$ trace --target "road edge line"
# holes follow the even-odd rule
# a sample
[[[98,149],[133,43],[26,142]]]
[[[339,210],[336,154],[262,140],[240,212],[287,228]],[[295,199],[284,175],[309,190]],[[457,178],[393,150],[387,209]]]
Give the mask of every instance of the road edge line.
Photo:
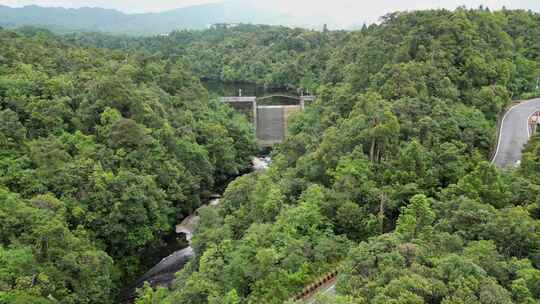
[[[520,101],[519,103],[513,106],[507,110],[501,121],[501,124],[497,132],[498,132],[498,138],[496,151],[491,161],[491,164],[494,164],[499,152],[502,139],[501,133],[503,129],[504,125],[504,123],[509,113],[515,108],[519,106],[524,102]]]

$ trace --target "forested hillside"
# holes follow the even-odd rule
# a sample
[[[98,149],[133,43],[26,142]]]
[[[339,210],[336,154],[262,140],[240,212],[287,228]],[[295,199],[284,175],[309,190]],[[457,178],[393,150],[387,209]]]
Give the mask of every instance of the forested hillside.
[[[535,136],[528,145],[520,169],[501,171],[488,162],[495,143],[497,119],[512,100],[534,96],[540,73],[540,15],[532,12],[459,8],[455,11],[437,10],[389,14],[379,23],[354,32],[314,31],[265,26],[240,26],[235,28],[176,32],[167,37],[119,38],[98,34],[76,34],[60,37],[30,29],[20,32],[0,31],[0,270],[0,303],[114,303],[118,287],[148,267],[145,258],[161,247],[174,222],[200,205],[200,201],[241,172],[256,149],[247,121],[214,100],[198,81],[247,82],[276,88],[307,89],[316,92],[317,100],[290,120],[288,138],[272,152],[273,165],[266,171],[243,175],[227,185],[219,208],[202,208],[200,225],[191,241],[196,255],[178,274],[172,290],[142,290],[136,304],[165,303],[284,303],[318,277],[338,268],[337,299],[328,294],[320,303],[483,303],[536,303],[540,301],[540,139]]]
[[[330,32],[310,31],[298,28],[294,29],[282,26],[250,25],[245,24],[227,29],[211,29],[203,31],[178,31],[170,33],[167,37],[134,38],[109,36],[97,33],[71,34],[65,37],[71,43],[86,46],[96,46],[115,49],[135,53],[141,56],[158,56],[162,58],[182,58],[194,73],[202,79],[231,83],[246,82],[273,88],[295,89],[301,86],[306,89],[315,89],[322,83],[321,79],[332,54],[342,47],[349,37],[359,33],[353,32]]]
[[[166,53],[183,58],[199,58],[188,62],[203,76],[259,82],[273,86],[271,75],[283,75],[283,82],[296,87],[307,85],[300,80],[310,78],[309,86],[317,88],[318,101],[291,121],[289,138],[273,154],[273,165],[266,173],[243,176],[229,186],[223,198],[223,208],[203,211],[202,225],[194,237],[196,259],[180,273],[172,294],[146,293],[140,304],[153,296],[163,303],[282,303],[317,277],[335,268],[340,270],[337,288],[340,298],[329,303],[532,303],[540,300],[540,216],[540,191],[537,149],[531,146],[520,171],[501,172],[488,162],[495,139],[497,117],[512,99],[534,92],[540,69],[540,15],[525,12],[458,9],[454,12],[438,10],[387,15],[381,24],[350,33],[317,33],[243,28],[224,32],[178,33],[165,41]],[[260,58],[261,77],[252,69]],[[204,37],[192,40],[189,35]]]
[[[221,23],[281,24],[282,25],[321,28],[325,23],[334,22],[332,18],[320,16],[299,17],[284,13],[257,1],[245,0],[229,0],[227,1],[213,1],[196,5],[184,6],[189,3],[175,2],[181,8],[160,12],[150,13],[128,14],[117,10],[89,7],[76,8],[44,7],[33,5],[21,7],[11,7],[0,5],[0,26],[15,28],[27,26],[39,26],[60,33],[70,33],[79,31],[88,32],[99,32],[120,35],[140,36],[145,35],[164,35],[174,30],[191,29],[208,29],[212,24]],[[48,6],[60,4],[51,2]],[[81,5],[76,2],[73,6]],[[154,9],[160,5],[156,4]]]
[[[121,287],[152,266],[168,235],[173,233],[174,224],[200,206],[201,200],[220,189],[226,182],[248,166],[250,157],[257,150],[247,120],[208,97],[208,93],[183,65],[182,61],[141,60],[117,51],[72,47],[50,33],[40,31],[26,35],[1,29],[0,41],[0,303],[113,303]]]

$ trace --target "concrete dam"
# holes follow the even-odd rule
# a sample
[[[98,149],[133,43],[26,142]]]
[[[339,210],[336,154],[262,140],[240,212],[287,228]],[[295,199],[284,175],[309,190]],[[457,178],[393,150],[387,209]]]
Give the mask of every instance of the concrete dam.
[[[286,135],[286,131],[288,126],[288,119],[294,113],[305,110],[306,102],[311,102],[315,100],[315,96],[299,96],[299,97],[284,95],[271,95],[263,97],[220,97],[220,101],[229,104],[237,111],[246,115],[253,126],[259,145],[263,147],[270,147],[283,141]],[[271,98],[281,98],[297,101],[290,105],[263,105],[264,100]]]

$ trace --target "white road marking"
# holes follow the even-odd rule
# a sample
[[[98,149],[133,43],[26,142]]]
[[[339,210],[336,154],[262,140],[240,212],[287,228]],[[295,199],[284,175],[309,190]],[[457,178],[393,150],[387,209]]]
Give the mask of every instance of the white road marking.
[[[319,291],[313,295],[313,297],[317,297],[315,296],[319,294],[323,294],[323,295],[328,293],[335,289],[336,283],[334,282],[333,284],[328,287],[328,288],[323,291]],[[316,299],[312,299],[311,301],[306,304],[316,304]]]
[[[508,115],[512,110],[522,104],[521,103],[521,102],[513,106],[507,111],[503,117],[500,128],[499,127],[498,134],[498,140],[496,152],[491,162],[491,164],[494,164],[500,149],[502,138],[501,134],[502,132],[505,121]]]
[[[492,159],[491,160],[491,164],[495,164],[503,168],[511,165],[515,165],[520,158],[522,153],[521,151],[522,147],[529,139],[532,135],[532,131],[529,127],[529,118],[535,113],[528,115],[532,109],[540,110],[540,99],[536,98],[530,100],[522,101],[508,109],[501,121],[500,127],[498,130],[498,138],[496,150]],[[520,126],[523,122],[525,129],[520,129]]]

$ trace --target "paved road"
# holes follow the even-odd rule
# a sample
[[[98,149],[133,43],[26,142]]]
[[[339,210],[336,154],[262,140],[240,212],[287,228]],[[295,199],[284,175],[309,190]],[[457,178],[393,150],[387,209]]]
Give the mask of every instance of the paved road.
[[[500,130],[499,140],[496,153],[492,162],[501,168],[506,168],[514,166],[521,160],[523,148],[531,136],[528,123],[529,117],[537,111],[540,111],[540,99],[533,99],[521,103],[511,108],[506,114],[503,119]],[[330,293],[335,294],[336,280],[334,279],[326,285],[313,294],[309,299],[304,302],[308,304],[316,304],[315,295]]]
[[[530,136],[529,132],[528,119],[535,111],[540,111],[540,99],[533,99],[531,100],[525,101],[511,108],[506,114],[503,119],[500,131],[497,151],[493,160],[494,164],[501,168],[508,168],[517,166],[522,156],[522,151]]]
[[[337,279],[335,278],[329,282],[325,285],[323,286],[317,291],[308,299],[304,301],[307,304],[317,304],[316,296],[320,294],[325,294],[329,293],[331,294],[335,294],[336,292],[335,288],[336,288]]]

